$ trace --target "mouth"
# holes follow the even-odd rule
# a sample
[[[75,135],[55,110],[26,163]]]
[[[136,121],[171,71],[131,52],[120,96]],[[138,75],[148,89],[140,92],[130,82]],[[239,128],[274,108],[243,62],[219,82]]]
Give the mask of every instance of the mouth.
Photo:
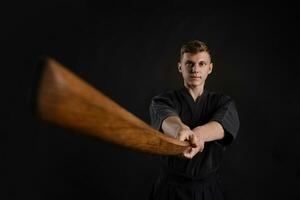
[[[189,77],[192,79],[200,79],[202,77],[200,76],[193,76],[193,75]]]

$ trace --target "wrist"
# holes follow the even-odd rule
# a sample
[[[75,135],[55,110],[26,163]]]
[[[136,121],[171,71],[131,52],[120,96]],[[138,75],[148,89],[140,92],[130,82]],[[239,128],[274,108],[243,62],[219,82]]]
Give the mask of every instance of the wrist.
[[[187,125],[183,124],[181,124],[179,129],[182,130],[191,130]]]
[[[192,130],[197,137],[198,138],[203,141],[206,142],[207,137],[206,139],[205,134],[202,133],[204,133],[203,128],[202,126],[199,126],[197,127]]]

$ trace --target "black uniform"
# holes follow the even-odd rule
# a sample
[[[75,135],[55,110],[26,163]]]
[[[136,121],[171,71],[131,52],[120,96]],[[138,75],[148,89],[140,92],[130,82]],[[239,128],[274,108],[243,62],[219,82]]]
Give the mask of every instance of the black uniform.
[[[212,199],[216,200],[223,199],[222,193],[219,186],[219,182],[217,172],[222,159],[222,155],[226,145],[229,145],[236,136],[239,128],[239,117],[234,102],[229,96],[205,90],[200,97],[198,97],[195,102],[185,87],[175,91],[169,91],[154,97],[151,102],[150,109],[151,125],[156,129],[161,130],[161,126],[164,119],[170,116],[177,116],[188,126],[192,129],[198,126],[203,125],[211,121],[216,121],[221,124],[225,132],[225,136],[222,140],[218,140],[210,142],[206,142],[203,152],[195,155],[192,160],[174,156],[161,156],[162,166],[161,174],[154,186],[150,199],[161,200],[190,200],[194,199],[201,200],[208,200]]]

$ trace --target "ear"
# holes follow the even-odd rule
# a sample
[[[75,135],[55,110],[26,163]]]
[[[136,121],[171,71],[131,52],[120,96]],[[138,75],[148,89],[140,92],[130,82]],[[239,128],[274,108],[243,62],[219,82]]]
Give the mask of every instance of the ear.
[[[178,69],[179,73],[182,73],[181,64],[182,63],[178,62]]]
[[[209,70],[208,74],[212,74],[211,73],[213,69],[213,63],[210,63],[209,66]]]

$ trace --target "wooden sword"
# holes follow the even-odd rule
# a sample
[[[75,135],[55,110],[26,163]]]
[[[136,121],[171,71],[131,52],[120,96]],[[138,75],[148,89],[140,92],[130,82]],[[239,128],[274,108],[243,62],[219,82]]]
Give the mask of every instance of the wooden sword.
[[[52,58],[44,58],[38,67],[39,72],[37,76],[36,89],[34,93],[34,113],[42,120],[64,128],[71,129],[75,132],[87,135],[131,149],[148,153],[162,155],[179,155],[189,147],[189,143],[185,141],[181,141],[170,137],[154,129],[134,115],[116,103],[111,99],[77,76],[58,62]]]

